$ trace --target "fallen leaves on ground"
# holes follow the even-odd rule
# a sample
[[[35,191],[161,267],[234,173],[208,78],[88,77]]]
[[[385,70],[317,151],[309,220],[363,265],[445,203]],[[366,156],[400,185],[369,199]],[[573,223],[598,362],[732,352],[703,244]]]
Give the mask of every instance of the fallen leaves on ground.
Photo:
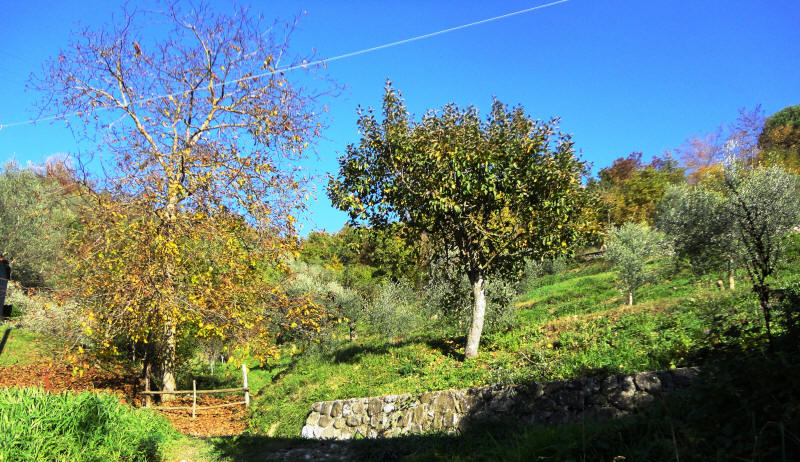
[[[65,391],[79,392],[84,391],[107,391],[119,395],[121,403],[144,406],[144,398],[139,392],[142,388],[136,375],[121,368],[103,369],[91,366],[77,373],[73,373],[73,366],[54,362],[38,362],[29,364],[0,367],[0,387],[39,387],[54,394]],[[153,410],[165,416],[177,430],[184,434],[195,437],[224,436],[237,435],[245,430],[247,423],[247,409],[242,405],[212,409],[198,409],[195,418],[191,418],[191,410]],[[198,407],[207,406],[239,401],[243,397],[234,394],[221,397],[202,396],[198,398]],[[181,396],[169,402],[170,407],[192,406],[192,396]]]
[[[195,437],[228,436],[241,434],[246,429],[247,417],[247,409],[242,405],[210,409],[203,409],[203,406],[210,406],[239,401],[241,396],[229,395],[225,397],[198,397],[196,417],[192,418],[192,410],[156,410],[168,419],[177,430],[184,434]],[[192,407],[192,396],[182,396],[169,401],[165,406],[176,407]]]

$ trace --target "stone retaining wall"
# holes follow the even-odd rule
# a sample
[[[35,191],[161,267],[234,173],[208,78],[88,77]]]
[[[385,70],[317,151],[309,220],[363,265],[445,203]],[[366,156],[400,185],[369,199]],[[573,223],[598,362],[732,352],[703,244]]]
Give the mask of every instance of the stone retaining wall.
[[[583,419],[600,420],[632,414],[661,394],[688,386],[698,371],[695,367],[605,377],[592,377],[530,385],[494,386],[461,390],[434,391],[415,395],[408,394],[318,402],[314,404],[302,430],[302,437],[322,439],[349,439],[358,434],[365,437],[386,437],[435,431],[452,432],[468,428],[471,423],[505,419],[512,419],[529,425],[542,424],[559,424]]]

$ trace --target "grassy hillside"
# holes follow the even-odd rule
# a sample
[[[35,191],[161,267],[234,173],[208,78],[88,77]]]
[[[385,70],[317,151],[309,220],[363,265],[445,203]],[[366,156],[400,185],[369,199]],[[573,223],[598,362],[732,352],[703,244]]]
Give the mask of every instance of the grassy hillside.
[[[796,417],[785,408],[800,402],[800,372],[793,354],[765,354],[760,314],[742,273],[736,291],[718,290],[713,276],[699,277],[685,269],[678,271],[667,261],[653,265],[664,277],[640,291],[637,306],[625,306],[623,294],[616,288],[615,275],[603,261],[575,263],[560,272],[531,280],[515,302],[517,323],[513,328],[485,335],[477,359],[463,361],[463,336],[424,329],[392,342],[365,335],[350,343],[344,328],[317,353],[294,354],[287,348],[281,360],[250,370],[250,386],[255,391],[250,419],[250,435],[204,441],[176,440],[166,451],[170,458],[216,461],[247,460],[287,448],[318,448],[320,443],[296,440],[312,402],[393,393],[416,393],[430,390],[561,379],[594,374],[624,373],[701,364],[715,371],[692,396],[670,399],[637,418],[597,425],[579,425],[525,429],[496,427],[456,436],[424,435],[388,441],[358,441],[343,445],[354,457],[372,460],[478,460],[497,457],[507,460],[529,460],[532,453],[555,460],[610,460],[623,453],[631,460],[662,460],[678,452],[682,460],[704,460],[752,452],[746,460],[778,460],[799,445]],[[47,352],[47,340],[20,330],[12,330],[0,360],[10,364],[24,361],[29,351]],[[238,385],[241,371],[232,365],[219,365],[214,375],[190,373],[203,385]],[[782,267],[773,285],[784,287],[800,277],[799,244],[790,248],[790,262]]]
[[[53,359],[53,351],[57,348],[58,342],[43,335],[27,331],[23,329],[17,329],[6,326],[0,327],[0,367],[21,364],[25,364],[37,361]]]
[[[564,271],[535,280],[517,301],[518,325],[506,331],[485,335],[478,358],[463,362],[463,337],[446,337],[423,330],[394,343],[370,338],[351,343],[341,340],[323,353],[291,358],[253,373],[262,377],[271,376],[259,391],[252,413],[251,430],[273,436],[296,437],[314,401],[397,393],[414,393],[438,389],[471,387],[498,383],[516,383],[562,379],[597,373],[623,373],[683,366],[694,362],[689,358],[698,348],[723,341],[748,326],[760,325],[756,303],[743,282],[737,291],[719,291],[712,277],[699,278],[684,270],[642,290],[636,306],[626,306],[621,293],[615,287],[615,276],[603,261],[576,265]],[[781,278],[790,280],[798,275],[791,264],[782,271]],[[657,268],[667,273],[673,269],[665,262]]]

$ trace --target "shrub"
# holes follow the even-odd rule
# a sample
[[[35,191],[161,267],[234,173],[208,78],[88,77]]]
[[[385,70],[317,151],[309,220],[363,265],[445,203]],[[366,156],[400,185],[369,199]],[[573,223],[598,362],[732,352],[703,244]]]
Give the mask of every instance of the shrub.
[[[85,344],[89,341],[84,334],[80,324],[82,320],[77,305],[70,302],[56,303],[39,296],[28,295],[25,289],[12,280],[8,287],[8,293],[5,302],[13,306],[11,324],[16,327],[43,334],[60,339],[71,344]]]
[[[795,282],[784,290],[782,298],[774,307],[778,324],[782,326],[786,333],[784,337],[785,343],[790,347],[798,348],[800,344],[797,340],[800,339],[800,282]]]
[[[562,273],[566,271],[568,266],[566,258],[561,257],[553,259],[526,259],[520,276],[515,285],[515,289],[518,293],[522,293],[537,287],[537,280],[546,275],[553,275]]]
[[[375,298],[366,312],[366,319],[374,332],[390,339],[406,335],[418,328],[420,324],[420,318],[416,311],[417,304],[416,295],[410,284],[404,281],[394,282],[386,281],[378,290]]]
[[[163,417],[149,411],[132,409],[120,403],[115,395],[100,393],[71,393],[51,394],[38,389],[7,388],[0,390],[0,407],[2,413],[0,427],[0,460],[7,461],[25,460],[30,461],[68,460],[73,461],[149,461],[160,460],[163,445],[179,436]]]

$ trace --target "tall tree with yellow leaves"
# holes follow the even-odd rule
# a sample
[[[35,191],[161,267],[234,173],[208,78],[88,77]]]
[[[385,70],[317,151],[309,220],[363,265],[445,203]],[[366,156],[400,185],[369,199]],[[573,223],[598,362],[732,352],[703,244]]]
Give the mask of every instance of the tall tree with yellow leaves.
[[[80,118],[79,132],[95,143],[103,156],[91,165],[105,174],[93,184],[93,207],[74,243],[78,288],[93,309],[93,328],[100,345],[110,346],[109,335],[122,334],[131,339],[156,343],[163,390],[175,390],[174,368],[177,340],[188,331],[223,336],[249,329],[258,329],[258,335],[241,336],[265,342],[269,337],[270,307],[283,312],[295,327],[316,322],[309,307],[293,306],[264,276],[259,259],[279,260],[293,242],[295,216],[304,206],[306,178],[298,166],[320,129],[318,98],[332,87],[308,89],[289,81],[281,70],[308,61],[291,55],[287,39],[293,26],[266,25],[242,8],[228,15],[215,12],[210,5],[175,2],[162,11],[124,10],[105,27],[80,31],[69,46],[47,64],[34,83],[46,96],[43,108],[57,105],[64,120]]]

